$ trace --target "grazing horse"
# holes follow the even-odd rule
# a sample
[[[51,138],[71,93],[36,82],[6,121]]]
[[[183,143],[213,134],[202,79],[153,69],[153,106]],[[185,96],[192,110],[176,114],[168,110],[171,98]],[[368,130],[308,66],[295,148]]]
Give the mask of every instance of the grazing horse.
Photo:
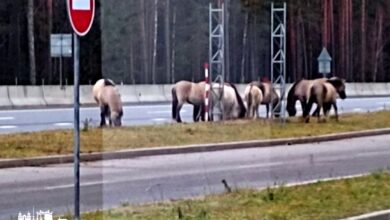
[[[258,109],[260,105],[263,100],[263,94],[259,87],[256,86],[252,84],[248,84],[245,90],[244,94],[247,105],[247,115],[245,115],[249,118],[253,118],[254,119],[259,118],[259,113]]]
[[[199,120],[200,116],[203,119],[204,114],[201,115],[205,100],[204,96],[206,83],[204,82],[195,83],[188,81],[183,80],[176,83],[173,87],[171,91],[172,97],[172,118],[178,122],[182,122],[180,115],[180,111],[183,105],[186,103],[192,104],[194,107],[194,112],[193,119],[195,122]]]
[[[303,79],[299,81],[294,83],[288,93],[287,98],[287,106],[286,108],[288,113],[290,117],[296,115],[297,111],[295,105],[297,100],[299,100],[301,104],[302,108],[302,111],[304,111],[310,92],[311,86],[312,88],[313,83],[319,82],[320,83],[325,82],[329,79],[325,78],[318,78],[320,79],[309,80]],[[315,114],[317,115],[319,113],[319,109],[318,106],[314,113]]]
[[[222,93],[222,89],[219,84],[212,84],[214,93],[211,93],[210,100],[210,109],[214,108],[217,104],[216,100],[219,99],[221,100],[223,109],[222,116],[224,120],[230,120],[240,118],[240,119],[245,118],[246,114],[246,108],[244,102],[235,85],[231,83],[225,83],[223,87],[223,91]],[[213,120],[213,116],[211,114],[211,120]]]
[[[112,80],[108,79],[99,79],[95,84],[92,91],[95,101],[99,104],[101,112],[101,119],[100,126],[102,127],[106,125],[106,117],[110,118],[109,119],[109,124],[111,127],[113,123],[114,126],[121,126],[121,119],[123,115],[123,111],[121,98],[118,90],[115,86],[115,84]]]
[[[333,77],[328,80],[324,82],[322,81],[317,81],[312,84],[309,95],[309,99],[303,115],[306,123],[308,123],[310,119],[310,111],[313,103],[317,103],[319,109],[317,117],[320,122],[320,111],[322,107],[323,113],[326,118],[332,106],[334,107],[337,122],[338,120],[337,95],[338,94],[342,100],[346,98],[345,85],[345,80],[341,79],[337,77]]]

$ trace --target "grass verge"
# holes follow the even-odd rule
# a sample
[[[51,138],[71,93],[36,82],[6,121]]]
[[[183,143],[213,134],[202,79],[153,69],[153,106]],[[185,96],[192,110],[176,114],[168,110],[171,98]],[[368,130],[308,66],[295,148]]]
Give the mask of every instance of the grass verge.
[[[154,204],[139,206],[124,206],[120,208],[102,212],[96,212],[84,214],[83,219],[90,220],[110,219],[121,220],[133,220],[137,219],[150,220],[183,219],[189,220],[194,219],[204,220],[208,219],[217,220],[240,220],[244,219],[251,220],[280,220],[285,219],[314,220],[332,220],[390,208],[390,172],[372,174],[368,176],[351,179],[316,183],[302,186],[273,188],[260,191],[254,190],[240,190],[220,195],[216,195],[190,200],[177,201]]]
[[[300,137],[320,135],[343,132],[382,128],[390,127],[390,111],[383,111],[374,113],[360,114],[343,114],[338,123],[332,119],[325,123],[317,123],[315,118],[308,124],[301,123],[298,118],[289,119],[287,124],[284,126],[264,120],[252,121],[233,121],[216,123],[174,124],[147,126],[128,127],[113,129],[101,129],[95,128],[81,132],[81,153],[108,151],[151,147],[170,146],[177,146],[191,144],[226,142],[233,141],[255,140],[281,138],[288,137]],[[50,131],[16,134],[0,135],[0,158],[18,158],[49,155],[68,154],[72,154],[73,144],[73,130],[59,130],[57,131]]]

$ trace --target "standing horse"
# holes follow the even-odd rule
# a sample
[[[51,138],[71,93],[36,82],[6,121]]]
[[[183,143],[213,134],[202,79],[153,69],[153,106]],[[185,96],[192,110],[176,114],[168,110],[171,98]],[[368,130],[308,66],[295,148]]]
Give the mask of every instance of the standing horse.
[[[171,91],[172,95],[172,118],[178,122],[182,122],[180,115],[180,111],[183,105],[186,103],[192,104],[194,107],[193,115],[193,119],[196,123],[200,118],[204,121],[205,91],[206,83],[204,82],[195,83],[187,81],[178,81],[174,86]],[[221,99],[223,106],[223,117],[226,119],[241,118],[245,117],[246,110],[243,101],[236,88],[233,84],[226,83],[223,88],[223,93],[221,88],[217,84],[213,84],[213,88],[216,93],[211,93],[209,99],[210,97],[210,108],[216,107],[217,99]]]
[[[275,88],[273,88],[272,84],[268,82],[264,82],[254,81],[249,84],[252,85],[257,86],[261,91],[263,95],[263,98],[261,104],[266,106],[266,117],[269,118],[269,112],[271,104],[276,112],[280,112],[280,106],[279,104],[280,100],[279,96],[276,91]]]
[[[337,93],[341,99],[346,99],[345,84],[345,80],[341,79],[337,77],[333,77],[328,80],[324,82],[322,81],[317,81],[312,84],[309,95],[309,99],[306,107],[304,110],[303,116],[307,124],[310,119],[310,111],[313,103],[317,103],[318,107],[318,121],[320,121],[320,111],[322,107],[323,113],[326,118],[332,105],[335,111],[336,119],[337,121],[338,119],[337,97]]]
[[[309,97],[310,91],[311,88],[314,83],[318,82],[320,83],[325,82],[329,79],[325,78],[318,78],[320,79],[309,80],[303,79],[293,84],[287,95],[287,106],[286,108],[289,115],[290,116],[295,116],[297,112],[295,105],[298,100],[300,101],[302,107],[302,111],[304,111],[307,102]],[[317,108],[314,113],[314,114],[318,114],[319,109],[317,106]]]
[[[206,83],[204,82],[195,83],[188,81],[183,80],[176,83],[173,87],[171,91],[172,97],[172,118],[178,122],[182,122],[180,115],[180,111],[182,107],[185,103],[192,104],[194,107],[194,111],[193,120],[198,121],[200,117],[204,117],[201,115],[205,100],[204,94],[205,92],[205,87]]]
[[[259,87],[256,86],[252,84],[248,84],[245,90],[244,94],[247,105],[247,115],[245,115],[249,118],[253,118],[254,119],[259,118],[259,113],[258,109],[260,105],[263,100],[263,94]]]
[[[101,119],[100,126],[102,127],[106,125],[106,117],[110,118],[109,119],[109,124],[111,127],[113,123],[114,126],[121,126],[121,120],[123,113],[122,103],[118,89],[115,87],[115,83],[109,79],[99,79],[93,87],[92,93],[95,100],[99,105],[101,112],[100,117],[101,115]]]

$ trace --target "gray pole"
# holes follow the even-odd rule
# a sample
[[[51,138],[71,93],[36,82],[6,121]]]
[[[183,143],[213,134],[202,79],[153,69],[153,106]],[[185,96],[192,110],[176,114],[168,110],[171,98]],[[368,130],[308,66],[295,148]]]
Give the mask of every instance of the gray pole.
[[[74,42],[74,219],[79,220],[80,218],[80,169],[79,165],[80,153],[80,135],[79,116],[80,118],[79,111],[79,39],[76,33],[73,34]]]

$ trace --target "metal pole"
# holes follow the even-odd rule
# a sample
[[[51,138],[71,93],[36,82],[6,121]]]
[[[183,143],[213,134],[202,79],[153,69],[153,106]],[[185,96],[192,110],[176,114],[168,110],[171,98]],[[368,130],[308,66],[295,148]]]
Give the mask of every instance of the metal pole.
[[[73,34],[74,42],[74,220],[80,220],[80,166],[79,162],[80,156],[80,135],[79,116],[80,118],[79,111],[79,39],[76,33]]]
[[[60,74],[59,73],[60,77],[60,88],[63,88],[63,84],[62,79],[63,78],[62,73],[62,54],[59,59],[60,59],[59,66],[59,70],[60,68],[59,72]]]

